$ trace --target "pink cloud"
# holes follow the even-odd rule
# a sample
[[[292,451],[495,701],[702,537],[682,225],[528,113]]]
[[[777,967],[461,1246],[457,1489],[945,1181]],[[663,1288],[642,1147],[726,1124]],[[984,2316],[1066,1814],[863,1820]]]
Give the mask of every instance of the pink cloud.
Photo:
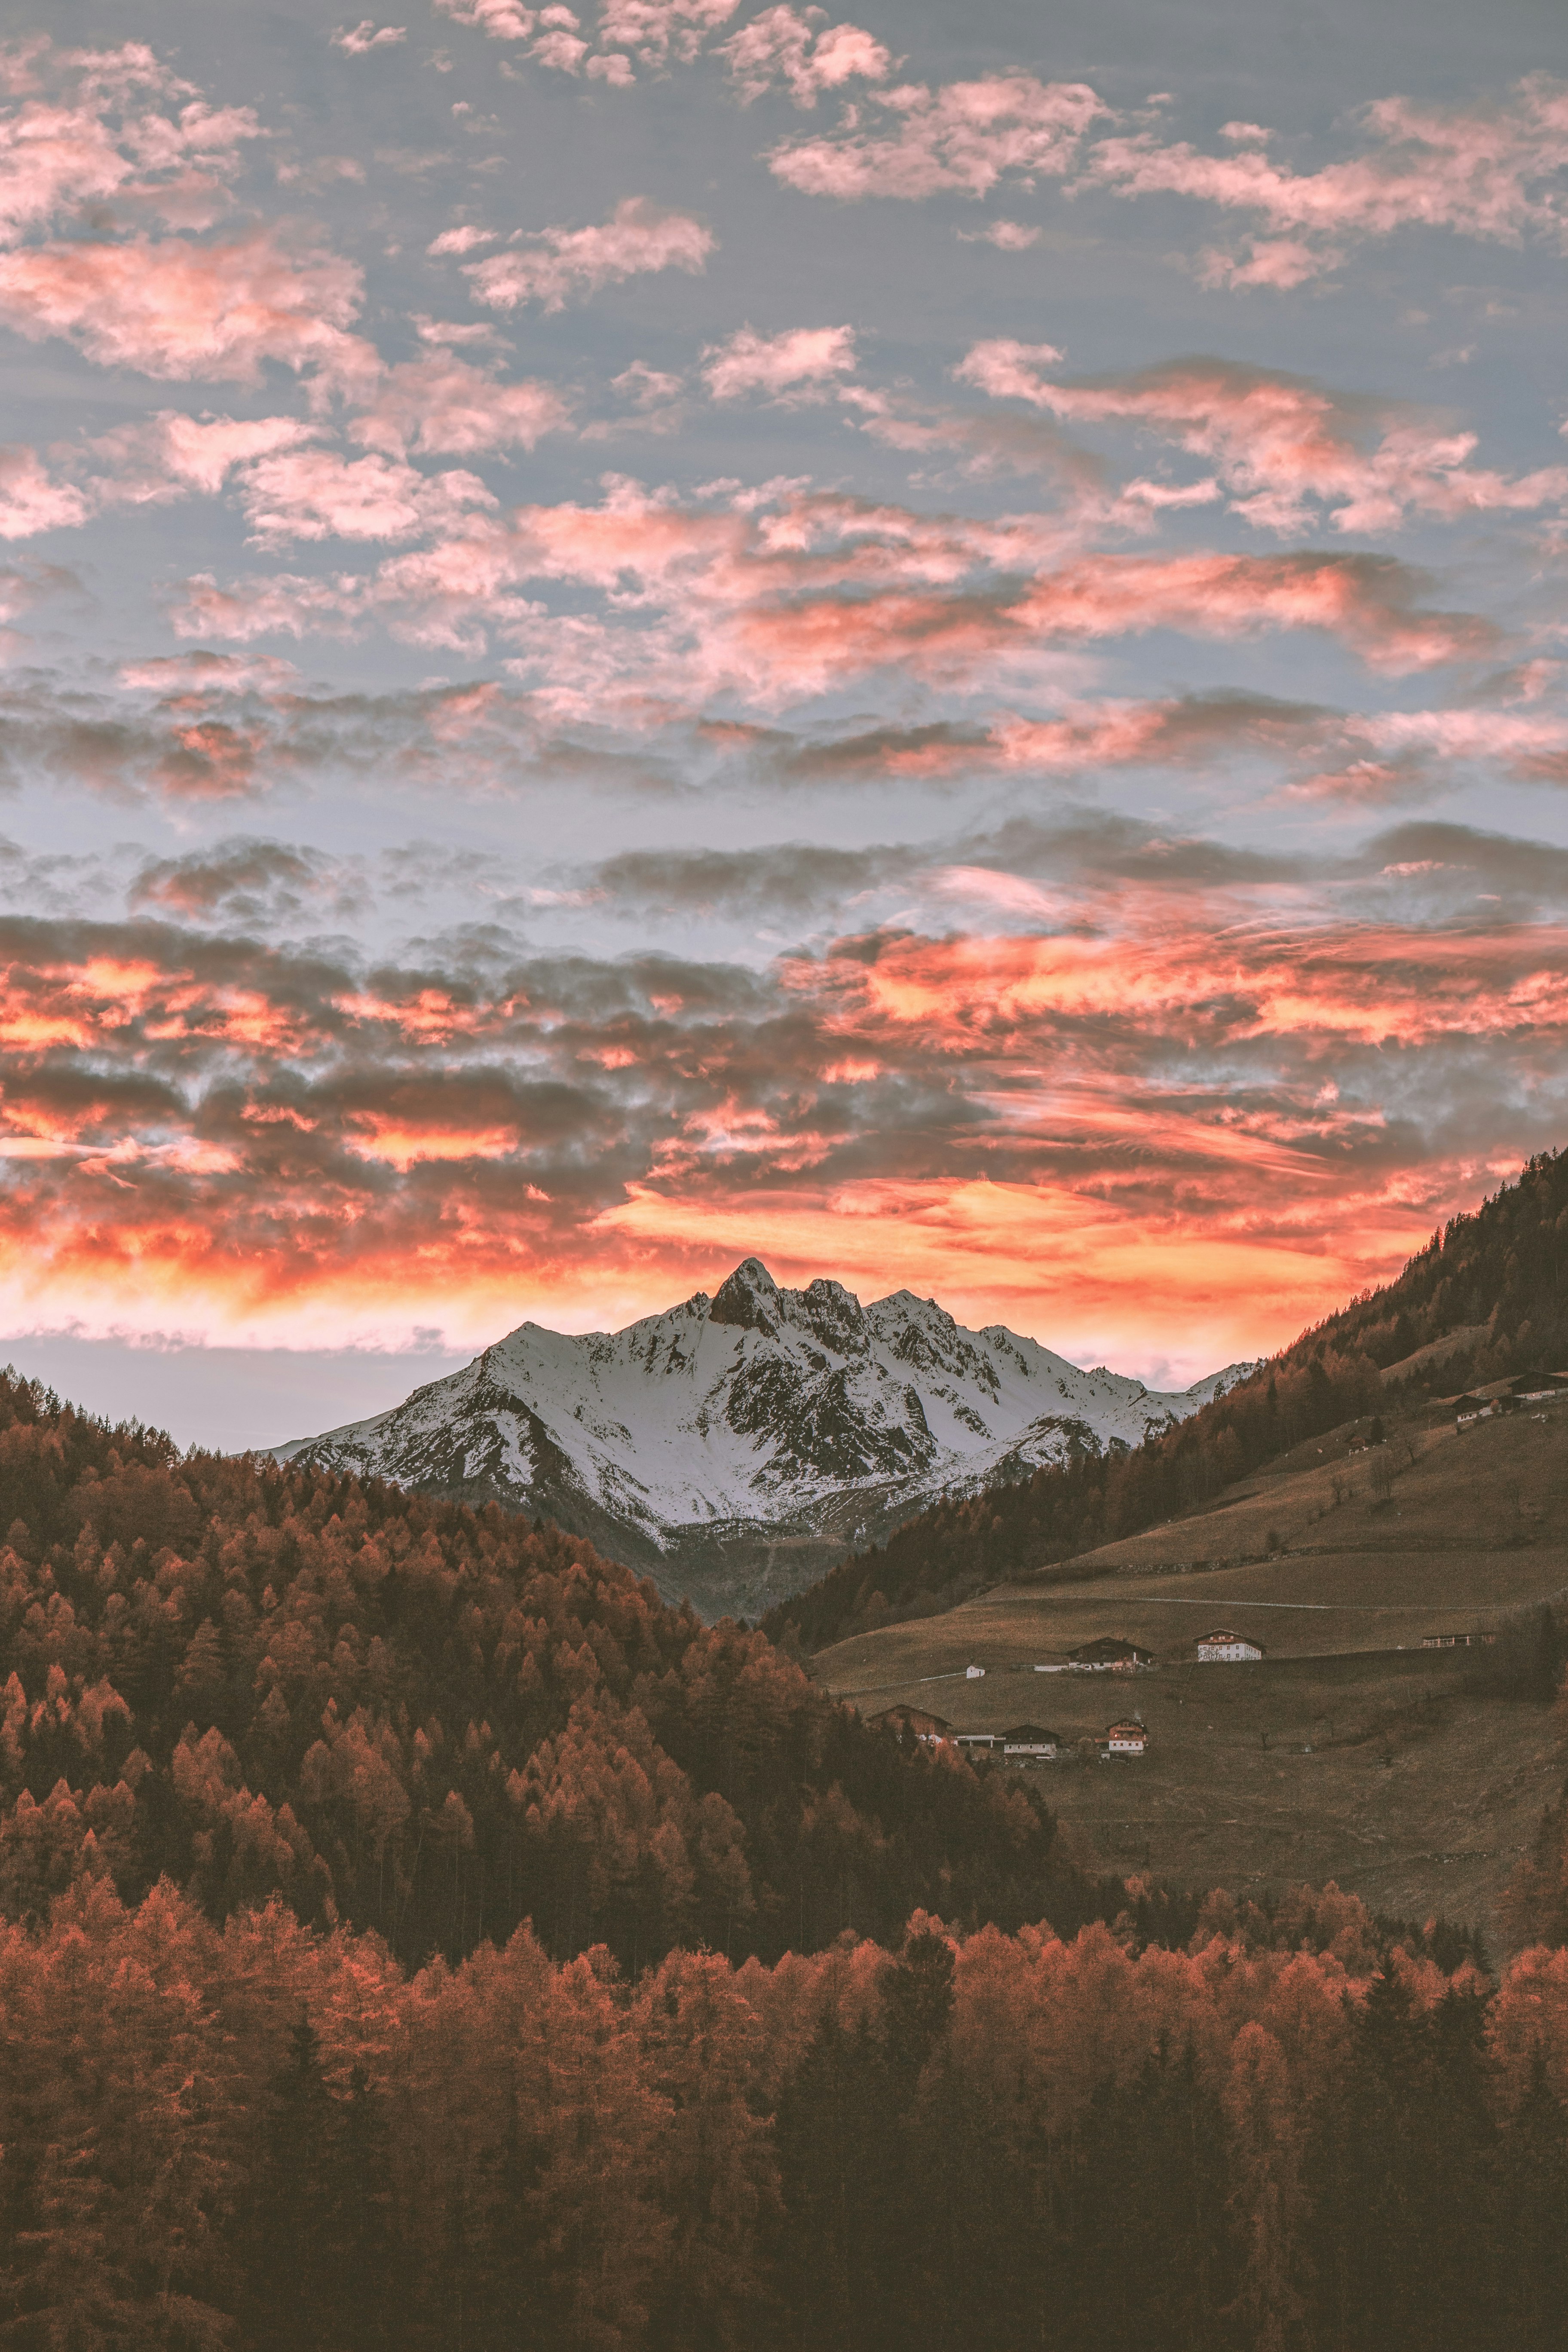
[[[1164,143],[1153,131],[1101,141],[1085,164],[1085,176],[1124,194],[1176,194],[1262,217],[1267,230],[1238,257],[1210,256],[1208,274],[1229,284],[1292,287],[1336,264],[1346,239],[1382,236],[1409,226],[1436,227],[1486,241],[1515,246],[1537,235],[1559,250],[1568,249],[1568,214],[1560,183],[1568,164],[1568,84],[1543,74],[1526,78],[1504,100],[1482,107],[1442,109],[1396,97],[1375,102],[1361,112],[1368,143],[1363,154],[1311,171],[1296,173],[1270,159],[1259,142],[1226,155],[1206,155],[1185,142]]]
[[[1015,252],[1027,249],[1037,244],[1043,234],[1042,227],[1000,219],[984,229],[975,231],[959,229],[955,233],[961,242],[985,242],[1003,251]]]
[[[465,509],[495,505],[491,493],[471,472],[447,471],[427,478],[405,464],[374,454],[350,462],[326,450],[306,448],[259,459],[246,468],[239,490],[254,541],[266,546],[331,538],[399,540],[458,523]]]
[[[9,242],[64,214],[112,199],[190,225],[203,225],[223,210],[241,145],[262,135],[250,108],[211,109],[193,85],[171,74],[144,45],[132,42],[101,53],[58,51],[45,40],[34,45],[17,95],[25,101],[0,118],[0,241]]]
[[[537,12],[518,5],[518,0],[436,0],[436,5],[459,25],[483,32],[492,38],[521,41],[531,37],[537,26]]]
[[[119,673],[120,683],[130,691],[150,691],[161,696],[295,692],[300,677],[293,665],[274,656],[257,656],[242,657],[201,651],[170,656],[157,656],[122,665]]]
[[[1288,757],[1304,744],[1315,744],[1335,732],[1332,714],[1260,702],[1249,698],[1174,698],[1143,701],[1077,701],[1051,719],[1003,718],[992,726],[987,749],[1000,765],[1052,772],[1091,772],[1109,767],[1148,764],[1183,766],[1210,763],[1231,751],[1251,750]]]
[[[557,389],[532,379],[501,384],[489,373],[447,352],[433,352],[429,357],[395,365],[387,371],[370,405],[353,420],[349,431],[362,445],[400,457],[410,447],[429,455],[463,455],[510,447],[532,448],[542,435],[563,429],[570,418],[570,404]]]
[[[600,11],[598,42],[604,51],[626,51],[655,68],[669,62],[691,62],[710,33],[718,30],[734,13],[739,0],[604,0]]]
[[[406,28],[389,25],[376,27],[373,19],[366,18],[351,29],[336,28],[331,37],[331,45],[353,56],[363,56],[389,46],[401,44],[406,37]]]
[[[660,207],[644,196],[623,199],[606,223],[574,231],[556,226],[537,234],[525,245],[463,268],[477,299],[496,309],[513,309],[532,300],[552,312],[609,284],[640,274],[677,268],[692,274],[700,274],[716,243],[713,234],[694,217]]]
[[[1108,111],[1092,89],[1083,84],[1043,83],[1027,73],[1012,73],[931,89],[911,84],[877,94],[879,111],[871,129],[857,123],[836,133],[781,145],[768,158],[774,175],[805,193],[851,200],[869,196],[918,199],[943,191],[983,196],[1005,173],[1065,175],[1076,167],[1084,134]]]
[[[1220,360],[1179,360],[1131,375],[1063,383],[1045,373],[1061,356],[1051,348],[1000,339],[974,345],[955,373],[994,396],[1022,399],[1065,420],[1089,423],[1123,422],[1152,433],[1215,467],[1233,510],[1258,527],[1289,532],[1301,528],[1313,503],[1328,508],[1338,529],[1363,531],[1396,527],[1410,512],[1453,518],[1467,512],[1532,509],[1568,499],[1568,467],[1552,467],[1515,479],[1470,465],[1477,436],[1450,430],[1407,407],[1362,395],[1336,394],[1307,379]],[[1184,495],[1139,484],[1135,488],[1155,502]],[[1211,481],[1194,486],[1188,496],[1214,497]]]
[[[103,506],[160,502],[192,490],[216,495],[236,467],[310,441],[315,429],[305,421],[279,415],[252,420],[237,420],[225,416],[194,418],[174,411],[163,411],[141,424],[115,428],[87,445],[96,468],[89,481],[94,502]]]
[[[1016,609],[1019,622],[1069,635],[1100,636],[1168,626],[1205,635],[1240,637],[1270,628],[1319,627],[1344,640],[1372,667],[1395,674],[1482,655],[1490,649],[1497,635],[1490,625],[1470,615],[1423,612],[1415,607],[1416,578],[1391,558],[1301,552],[1261,559],[1210,553],[1172,558],[1091,557],[1031,586]]]
[[[1345,257],[1342,247],[1328,243],[1315,247],[1296,237],[1252,238],[1242,254],[1227,254],[1216,248],[1206,248],[1198,256],[1198,273],[1204,284],[1240,290],[1265,289],[1285,293],[1338,268]]]
[[[499,40],[528,44],[530,60],[547,68],[599,79],[616,89],[634,85],[636,63],[656,69],[695,59],[707,38],[731,16],[740,0],[605,0],[600,13],[596,49],[583,35],[580,16],[559,0],[541,10],[523,5],[520,0],[436,0],[436,5],[458,23]]]
[[[27,538],[44,530],[81,524],[90,509],[79,489],[51,478],[35,449],[22,446],[0,447],[0,540]]]
[[[1060,362],[1065,355],[1058,347],[1045,342],[1032,344],[999,337],[973,346],[954,373],[962,379],[974,384],[994,397],[1023,398],[1043,406],[1046,397],[1041,371]]]
[[[1072,648],[1159,628],[1233,640],[1268,630],[1318,627],[1340,638],[1373,667],[1396,673],[1489,653],[1496,633],[1474,616],[1423,609],[1420,577],[1391,558],[1306,551],[1260,558],[1209,551],[1165,558],[1065,552],[1058,519],[1026,515],[979,521],[795,489],[697,509],[615,480],[602,506],[533,506],[452,526],[433,546],[390,559],[374,574],[323,582],[266,581],[221,591],[210,578],[192,584],[174,614],[180,633],[248,640],[271,629],[379,622],[412,642],[480,652],[495,636],[515,647],[517,668],[561,709],[587,709],[616,698],[699,705],[714,691],[740,691],[774,707],[890,668],[949,689],[1004,691],[1009,679],[1042,688]],[[604,610],[555,615],[530,599],[531,585],[550,580],[595,590]]]
[[[705,349],[703,373],[712,398],[723,400],[755,391],[775,395],[821,386],[855,370],[855,330],[848,326],[790,331],[773,337],[761,336],[748,326],[739,330],[721,344]]]
[[[209,573],[198,573],[183,582],[172,612],[176,635],[184,638],[214,638],[244,644],[268,635],[348,634],[365,601],[359,583],[342,580],[318,580],[283,573],[226,590]]]
[[[285,251],[265,226],[232,243],[200,246],[177,238],[103,243],[58,243],[0,253],[0,320],[32,341],[68,336],[91,359],[106,366],[129,366],[153,377],[258,382],[265,360],[343,380],[362,373],[373,355],[347,331],[359,308],[363,275],[358,266],[323,250]]]
[[[472,226],[462,226],[444,232],[437,236],[426,248],[427,255],[437,257],[467,253],[484,244],[495,242],[499,232]]]
[[[814,108],[819,95],[855,79],[881,82],[894,65],[889,52],[867,31],[847,23],[818,29],[791,5],[776,5],[765,10],[720,47],[717,53],[725,58],[744,104],[750,104],[781,81],[798,107]]]
[[[530,53],[534,61],[556,70],[575,73],[579,71],[591,46],[580,37],[578,17],[563,5],[545,8],[541,15],[542,30]]]
[[[0,449],[0,538],[19,538],[57,528],[80,526],[97,513],[120,507],[167,503],[196,490],[215,494],[236,467],[279,450],[297,446],[313,437],[310,425],[284,416],[238,422],[226,417],[197,419],[164,411],[143,423],[113,429],[84,445],[58,445],[52,453],[61,471],[51,475],[37,451],[22,448]]]

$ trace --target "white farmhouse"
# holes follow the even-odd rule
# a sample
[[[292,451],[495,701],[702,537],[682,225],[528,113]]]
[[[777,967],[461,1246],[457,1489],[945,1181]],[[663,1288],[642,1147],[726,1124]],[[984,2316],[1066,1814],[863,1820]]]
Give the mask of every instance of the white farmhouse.
[[[1264,1646],[1227,1629],[1217,1629],[1197,1641],[1196,1654],[1200,1663],[1258,1662],[1265,1654]]]
[[[1113,1724],[1107,1734],[1106,1753],[1109,1757],[1142,1757],[1146,1753],[1148,1736],[1144,1726],[1139,1718],[1133,1718]]]
[[[1002,1736],[1005,1760],[1026,1765],[1055,1760],[1065,1744],[1060,1734],[1032,1722],[1014,1726]]]

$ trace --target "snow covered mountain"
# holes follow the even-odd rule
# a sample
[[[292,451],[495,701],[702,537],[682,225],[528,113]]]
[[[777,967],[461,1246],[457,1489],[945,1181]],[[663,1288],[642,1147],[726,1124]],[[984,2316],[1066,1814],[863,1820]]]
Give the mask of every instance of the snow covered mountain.
[[[280,1458],[390,1478],[414,1489],[503,1505],[546,1517],[644,1573],[671,1600],[687,1595],[704,1614],[755,1613],[815,1580],[855,1544],[875,1539],[945,1491],[969,1491],[1084,1451],[1137,1443],[1207,1403],[1253,1368],[1235,1364],[1179,1393],[1159,1393],[1102,1369],[1086,1371],[1000,1325],[971,1332],[934,1304],[901,1290],[866,1307],[837,1282],[818,1278],[803,1290],[782,1289],[757,1258],[747,1258],[719,1288],[613,1334],[563,1335],[527,1322],[458,1372],[418,1390],[391,1412],[276,1449]]]

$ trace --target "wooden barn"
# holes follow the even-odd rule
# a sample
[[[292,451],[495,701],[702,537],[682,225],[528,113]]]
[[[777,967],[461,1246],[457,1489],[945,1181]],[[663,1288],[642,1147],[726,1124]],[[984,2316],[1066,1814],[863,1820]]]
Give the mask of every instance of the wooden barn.
[[[874,1727],[884,1727],[899,1731],[910,1730],[925,1744],[939,1745],[952,1737],[952,1727],[947,1719],[908,1705],[897,1705],[866,1719]]]
[[[1101,1636],[1081,1645],[1068,1653],[1070,1664],[1081,1670],[1131,1672],[1153,1666],[1153,1654],[1121,1637]]]

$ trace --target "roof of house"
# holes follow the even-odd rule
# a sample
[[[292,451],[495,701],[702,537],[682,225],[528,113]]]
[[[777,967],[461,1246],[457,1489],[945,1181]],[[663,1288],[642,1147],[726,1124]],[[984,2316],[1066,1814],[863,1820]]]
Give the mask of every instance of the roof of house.
[[[1141,1739],[1147,1739],[1148,1735],[1146,1727],[1141,1720],[1134,1718],[1113,1723],[1109,1728],[1106,1736],[1110,1738],[1121,1737],[1135,1737]]]
[[[1013,1727],[1002,1735],[1005,1744],[1037,1744],[1047,1743],[1059,1744],[1062,1735],[1032,1722]]]
[[[1198,1646],[1226,1645],[1243,1645],[1260,1650],[1263,1646],[1255,1637],[1228,1629],[1221,1628],[1198,1637]]]
[[[948,1733],[953,1728],[948,1720],[938,1716],[901,1704],[888,1708],[867,1719],[871,1725],[910,1729],[918,1734]]]
[[[1147,1658],[1152,1654],[1123,1637],[1101,1636],[1083,1644],[1068,1654],[1075,1661],[1124,1657]]]

